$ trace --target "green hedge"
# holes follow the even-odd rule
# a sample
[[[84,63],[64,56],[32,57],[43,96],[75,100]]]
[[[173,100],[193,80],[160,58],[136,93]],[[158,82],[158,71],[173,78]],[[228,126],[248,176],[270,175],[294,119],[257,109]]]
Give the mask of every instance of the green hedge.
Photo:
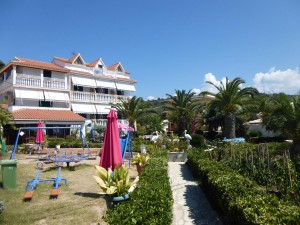
[[[168,176],[168,165],[167,152],[163,150],[160,150],[153,153],[150,160],[149,165],[146,166],[141,174],[138,188],[131,194],[129,200],[118,205],[114,208],[108,210],[104,216],[104,220],[110,224],[122,224],[126,225],[133,224],[151,224],[170,225],[172,221],[172,210],[173,198]]]
[[[246,225],[271,224],[300,224],[300,207],[295,206],[279,200],[274,194],[266,194],[265,190],[259,186],[253,181],[244,177],[224,164],[216,161],[212,161],[204,151],[197,149],[193,149],[188,152],[188,165],[195,176],[201,179],[203,187],[207,194],[214,204],[220,211],[223,214],[224,220],[227,224]]]

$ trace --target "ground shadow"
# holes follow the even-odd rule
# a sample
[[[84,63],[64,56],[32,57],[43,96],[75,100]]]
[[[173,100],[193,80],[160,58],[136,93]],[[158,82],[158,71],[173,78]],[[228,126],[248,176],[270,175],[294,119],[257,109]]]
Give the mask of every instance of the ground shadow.
[[[184,182],[191,182],[190,184],[185,185],[186,190],[183,196],[185,200],[186,206],[188,206],[189,216],[194,222],[196,224],[222,225],[223,224],[221,218],[222,217],[218,214],[210,203],[209,200],[199,185],[197,185],[196,181],[186,164],[182,164],[181,166],[180,164],[180,171],[181,171]]]
[[[101,198],[103,195],[97,193],[85,192],[75,192],[74,195],[76,195],[89,198]]]

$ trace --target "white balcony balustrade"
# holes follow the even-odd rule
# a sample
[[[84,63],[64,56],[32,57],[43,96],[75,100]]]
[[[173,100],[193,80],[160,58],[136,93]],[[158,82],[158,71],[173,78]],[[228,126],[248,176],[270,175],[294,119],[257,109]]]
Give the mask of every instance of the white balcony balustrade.
[[[21,74],[17,74],[16,81],[16,85],[22,86],[33,87],[42,87],[40,77],[36,76]],[[43,87],[51,88],[56,89],[66,89],[65,81],[64,79],[50,78],[44,78],[43,81]]]
[[[94,125],[98,126],[102,126],[106,127],[107,121],[107,119],[94,119],[92,120],[94,124]],[[123,119],[118,119],[118,123],[126,125],[129,125],[128,121]]]
[[[65,89],[65,80],[61,79],[48,78],[44,78],[43,82],[43,86],[49,88],[61,89]]]
[[[119,103],[122,101],[119,99],[127,99],[128,97],[129,96],[125,96],[106,94],[98,93],[86,92],[72,91],[71,94],[71,101],[81,101],[85,102],[104,103]]]
[[[17,74],[16,83],[16,85],[24,86],[37,87],[41,87],[41,79],[39,77],[35,76],[19,74]]]

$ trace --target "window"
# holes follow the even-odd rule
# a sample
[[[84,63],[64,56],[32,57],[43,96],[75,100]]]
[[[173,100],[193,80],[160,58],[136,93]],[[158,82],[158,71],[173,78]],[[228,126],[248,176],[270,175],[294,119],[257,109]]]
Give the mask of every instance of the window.
[[[109,90],[105,88],[104,87],[103,92],[104,94],[108,94],[109,92]]]
[[[85,114],[79,113],[79,115],[85,118],[87,118],[87,114]]]
[[[83,92],[83,86],[80,86],[74,85],[74,91],[78,91]]]
[[[124,91],[122,90],[117,90],[117,95],[124,95]]]
[[[80,58],[79,56],[75,61],[75,64],[83,65],[83,63],[81,59]]]
[[[53,107],[53,102],[51,101],[39,101],[39,107]]]
[[[119,72],[123,72],[123,71],[120,65],[117,67],[117,69]]]
[[[51,74],[52,72],[48,70],[45,70],[43,71],[44,77],[51,78]]]
[[[103,65],[98,64],[98,68],[101,69],[103,68]]]

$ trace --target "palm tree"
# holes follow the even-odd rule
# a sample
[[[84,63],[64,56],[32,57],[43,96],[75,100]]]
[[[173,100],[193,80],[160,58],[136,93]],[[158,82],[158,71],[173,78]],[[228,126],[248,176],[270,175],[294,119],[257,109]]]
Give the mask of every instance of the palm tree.
[[[125,117],[128,121],[129,122],[129,126],[134,127],[136,130],[135,124],[138,118],[139,118],[143,115],[143,111],[141,107],[141,102],[142,104],[143,99],[140,97],[133,96],[132,98],[126,98],[128,99],[121,98],[120,101],[122,102],[114,104],[114,106],[121,115]]]
[[[176,95],[173,95],[167,94],[168,98],[165,102],[165,112],[170,122],[173,122],[177,124],[178,128],[178,133],[179,135],[183,135],[183,131],[188,128],[189,123],[190,124],[192,118],[193,112],[192,98],[194,94],[190,89],[187,93],[185,90],[179,91],[181,90],[175,90]]]
[[[285,138],[293,139],[293,144],[291,150],[291,155],[295,160],[299,154],[300,156],[300,99],[298,95],[292,99],[284,93],[280,93],[278,94],[269,96],[264,98],[261,105],[262,118],[262,122],[265,126],[267,130],[276,132],[280,132]]]
[[[224,113],[224,136],[230,139],[236,137],[236,116],[237,112],[241,110],[245,105],[249,103],[249,99],[258,93],[257,89],[251,87],[243,88],[240,87],[245,81],[238,77],[231,81],[229,81],[227,77],[225,83],[221,82],[221,84],[219,87],[211,82],[206,83],[213,85],[219,92],[216,94],[209,92],[202,92],[201,95],[211,95],[215,97],[208,105],[210,111],[211,108]]]

